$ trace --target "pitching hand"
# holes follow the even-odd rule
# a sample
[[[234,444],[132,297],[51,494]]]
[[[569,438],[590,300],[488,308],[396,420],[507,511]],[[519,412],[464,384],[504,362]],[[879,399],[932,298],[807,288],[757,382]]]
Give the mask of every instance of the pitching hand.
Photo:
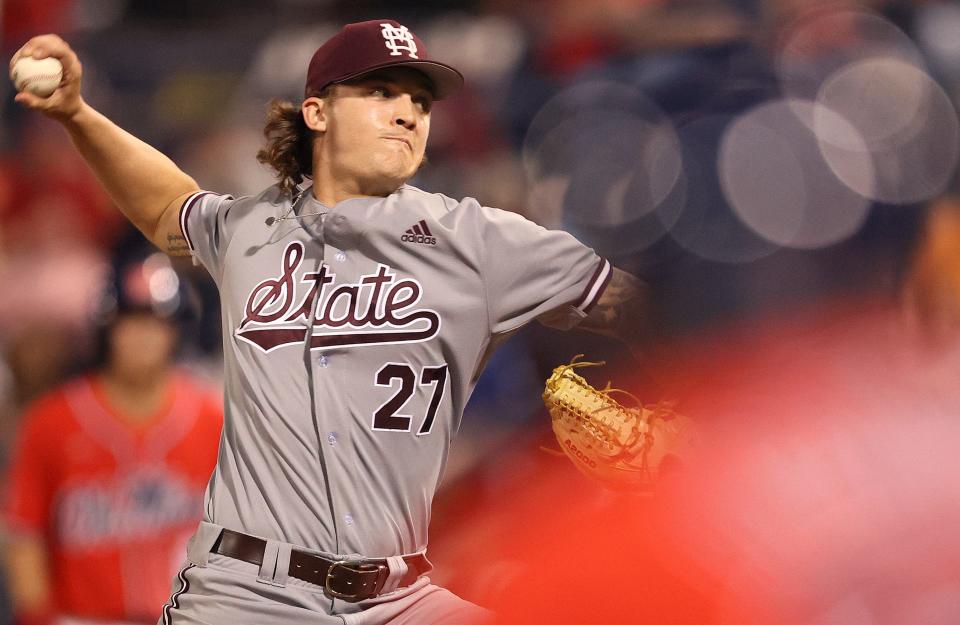
[[[82,67],[76,54],[65,41],[56,35],[50,34],[30,38],[13,56],[10,61],[10,69],[19,58],[30,56],[36,59],[51,57],[58,59],[63,67],[61,84],[50,96],[45,98],[26,92],[20,92],[15,97],[15,101],[30,109],[38,111],[58,121],[66,121],[75,115],[84,105],[80,93]]]

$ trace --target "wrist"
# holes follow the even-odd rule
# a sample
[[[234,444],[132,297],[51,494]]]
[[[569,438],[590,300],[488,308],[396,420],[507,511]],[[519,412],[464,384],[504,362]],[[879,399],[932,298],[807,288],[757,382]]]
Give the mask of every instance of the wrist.
[[[65,127],[69,130],[78,129],[91,119],[92,119],[94,111],[82,98],[78,98],[76,106],[55,115],[54,118]]]

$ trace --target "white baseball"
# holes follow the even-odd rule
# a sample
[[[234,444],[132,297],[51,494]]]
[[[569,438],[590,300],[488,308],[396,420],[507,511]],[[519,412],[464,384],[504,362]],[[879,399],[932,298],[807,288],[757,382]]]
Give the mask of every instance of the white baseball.
[[[10,74],[11,79],[18,91],[27,91],[41,97],[49,97],[59,86],[62,76],[62,66],[59,60],[53,57],[38,59],[31,57],[22,57],[15,62]]]

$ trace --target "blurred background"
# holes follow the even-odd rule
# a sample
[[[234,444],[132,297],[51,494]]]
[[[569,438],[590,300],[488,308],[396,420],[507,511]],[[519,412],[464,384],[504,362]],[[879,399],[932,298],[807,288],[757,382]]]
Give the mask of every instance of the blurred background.
[[[497,352],[471,400],[434,512],[430,555],[438,566],[435,581],[511,616],[511,622],[918,624],[960,623],[960,543],[949,529],[959,520],[960,355],[951,331],[960,307],[957,162],[960,155],[960,4],[951,0],[423,0],[419,2],[292,0],[7,0],[2,2],[3,48],[8,57],[33,34],[60,32],[81,55],[87,101],[125,128],[168,154],[204,188],[235,195],[254,194],[273,181],[255,159],[270,98],[299,99],[311,52],[346,22],[391,16],[417,32],[431,51],[466,74],[467,89],[435,108],[428,162],[413,185],[521,213],[546,227],[566,230],[651,286],[648,350],[637,360],[615,342],[576,331],[564,335],[532,323]],[[1,467],[25,405],[89,366],[95,349],[94,315],[114,248],[127,229],[57,125],[15,106],[10,82],[0,81],[4,96],[0,129],[0,440]],[[539,396],[547,374],[579,352],[609,365],[587,376],[599,386],[609,379],[650,401],[669,399],[704,427],[704,453],[666,494],[641,499],[604,492],[564,461],[539,450],[553,439]],[[218,301],[211,281],[187,261],[176,268],[196,290],[202,315],[180,355],[182,366],[216,386],[220,360]]]

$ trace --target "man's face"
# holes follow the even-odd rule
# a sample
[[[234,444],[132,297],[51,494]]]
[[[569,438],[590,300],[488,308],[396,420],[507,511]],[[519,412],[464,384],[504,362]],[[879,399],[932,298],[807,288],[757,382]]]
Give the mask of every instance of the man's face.
[[[412,69],[400,67],[375,72],[346,83],[336,85],[324,111],[326,123],[320,157],[329,168],[333,179],[343,182],[356,181],[358,188],[370,195],[387,195],[413,176],[423,160],[430,127],[430,114],[433,98],[428,80],[420,73]]]

